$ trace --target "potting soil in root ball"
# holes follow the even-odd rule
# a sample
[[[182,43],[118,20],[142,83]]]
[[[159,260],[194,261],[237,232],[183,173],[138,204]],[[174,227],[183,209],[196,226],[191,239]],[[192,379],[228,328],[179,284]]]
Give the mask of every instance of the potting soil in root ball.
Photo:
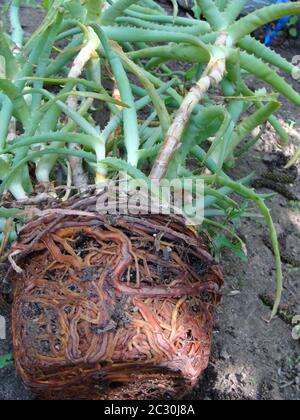
[[[74,202],[67,208],[53,209],[42,216],[33,220],[23,229],[18,243],[13,244],[13,252],[19,252],[17,263],[23,272],[14,274],[13,333],[15,359],[18,372],[27,386],[42,398],[53,399],[166,399],[182,397],[198,380],[208,363],[210,352],[215,308],[219,301],[219,291],[223,281],[222,273],[210,255],[205,234],[199,236],[191,229],[186,226],[182,218],[158,215],[144,217],[118,216],[113,219],[97,214],[95,210],[96,197]]]

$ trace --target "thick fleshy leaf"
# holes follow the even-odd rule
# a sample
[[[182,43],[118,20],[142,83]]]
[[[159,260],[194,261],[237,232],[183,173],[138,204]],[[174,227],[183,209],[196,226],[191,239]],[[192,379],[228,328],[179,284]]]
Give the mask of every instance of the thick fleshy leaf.
[[[14,108],[14,113],[19,120],[25,125],[30,117],[30,114],[28,106],[25,101],[23,97],[24,96],[20,96],[20,92],[12,82],[6,79],[0,79],[0,92],[2,91],[3,93],[9,97],[13,104]]]

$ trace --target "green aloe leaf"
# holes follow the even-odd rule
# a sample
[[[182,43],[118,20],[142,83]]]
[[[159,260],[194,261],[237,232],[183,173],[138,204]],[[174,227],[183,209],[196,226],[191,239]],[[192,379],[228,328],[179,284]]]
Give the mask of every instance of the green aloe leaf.
[[[3,154],[1,155],[0,156],[0,179],[3,179],[4,175],[5,177],[9,171],[11,167],[13,157],[11,156],[13,155]]]
[[[13,357],[11,353],[10,353],[8,354],[7,354],[0,356],[0,369],[2,369],[9,365],[13,360]]]
[[[6,35],[2,26],[0,24],[0,56],[2,57],[1,62],[2,62],[1,67],[1,73],[0,78],[12,78],[17,74],[19,66],[16,59],[13,54],[10,47],[8,39]]]
[[[32,35],[27,42],[25,46],[26,50],[38,37],[38,36],[45,32],[51,25],[53,25],[57,18],[58,13],[62,12],[61,11],[61,6],[64,4],[65,0],[52,0],[51,5],[48,6],[48,12],[44,19],[42,23],[38,28]]]
[[[20,92],[12,82],[6,79],[0,79],[0,92],[2,91],[3,93],[9,97],[12,102],[14,106],[14,112],[17,118],[25,125],[27,124],[29,117],[30,119],[30,114],[28,106],[22,96],[20,96]]]

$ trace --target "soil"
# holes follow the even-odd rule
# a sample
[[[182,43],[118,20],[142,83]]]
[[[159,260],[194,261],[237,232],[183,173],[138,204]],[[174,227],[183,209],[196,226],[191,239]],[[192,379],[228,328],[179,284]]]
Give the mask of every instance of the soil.
[[[291,314],[300,314],[300,270],[299,266],[300,234],[300,205],[291,201],[280,192],[267,201],[281,239],[282,250],[284,254],[284,295],[280,315],[270,323],[267,322],[275,290],[275,276],[274,257],[267,241],[267,229],[259,217],[252,219],[244,219],[239,232],[246,244],[248,253],[248,262],[244,263],[228,252],[221,257],[227,279],[223,291],[223,300],[218,310],[214,333],[214,342],[211,360],[208,368],[199,384],[187,399],[192,400],[300,400],[300,343],[292,338]],[[265,179],[270,167],[280,173],[286,158],[292,156],[297,146],[297,140],[291,138],[290,145],[284,148],[279,145],[277,136],[272,128],[268,127],[259,144],[245,157],[238,160],[232,176],[237,179],[251,172],[255,172],[257,179]],[[23,386],[17,377],[12,364],[0,370],[0,400],[26,400],[34,398]],[[278,114],[279,118],[294,124],[294,129],[300,131],[300,121],[299,110],[282,98],[282,107]],[[0,313],[5,316],[7,321],[8,340],[0,340],[0,355],[11,352],[10,321],[10,307],[0,302]],[[41,13],[24,7],[22,18],[28,31],[32,30],[40,20]],[[294,41],[284,40],[277,50],[289,60],[300,53]],[[300,162],[294,171],[297,177],[290,186],[284,184],[282,190],[289,187],[295,196],[300,199]],[[289,81],[299,92],[299,84],[290,77]],[[258,189],[263,193],[274,192],[268,188]],[[258,83],[253,80],[252,87],[257,89]],[[167,0],[160,3],[169,4]]]

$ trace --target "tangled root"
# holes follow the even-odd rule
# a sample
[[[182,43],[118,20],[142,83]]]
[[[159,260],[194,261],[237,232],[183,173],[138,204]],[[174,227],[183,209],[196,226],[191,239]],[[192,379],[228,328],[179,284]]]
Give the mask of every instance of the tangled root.
[[[19,263],[23,273],[14,274],[13,335],[15,358],[17,369],[25,384],[41,397],[48,399],[167,399],[182,397],[195,384],[207,366],[210,354],[214,312],[219,300],[219,291],[223,280],[221,271],[210,256],[204,236],[198,236],[184,224],[183,219],[167,216],[149,216],[145,217],[119,216],[113,219],[96,214],[93,198],[77,202],[69,209],[59,208],[30,222],[22,231],[19,242],[13,245],[13,254],[20,253],[21,257]]]

